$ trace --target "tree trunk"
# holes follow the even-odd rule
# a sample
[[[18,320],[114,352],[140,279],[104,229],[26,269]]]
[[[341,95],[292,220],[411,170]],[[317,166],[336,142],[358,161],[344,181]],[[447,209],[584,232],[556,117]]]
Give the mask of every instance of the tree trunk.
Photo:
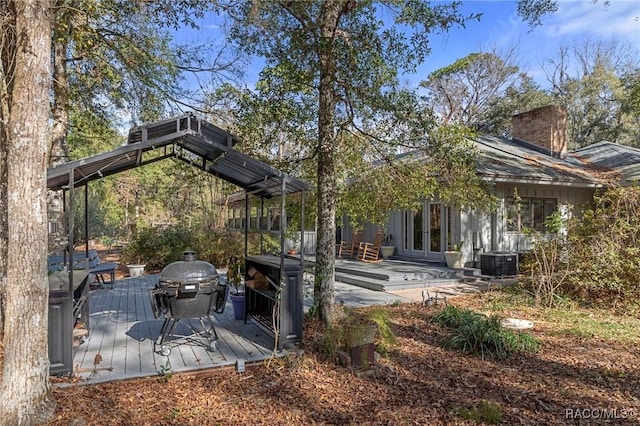
[[[48,163],[50,167],[69,162],[69,149],[67,139],[67,129],[69,122],[69,85],[67,69],[67,54],[72,20],[68,15],[68,8],[63,6],[63,2],[57,1],[54,7],[56,14],[52,18],[55,22],[53,26],[52,53],[53,57],[52,82],[53,93],[51,114],[52,118],[51,141],[50,140]],[[47,191],[47,208],[50,221],[58,217],[56,231],[49,234],[48,243],[48,252],[60,251],[67,240],[64,233],[65,227],[63,210],[63,191]],[[64,21],[67,25],[60,25]]]
[[[53,53],[53,73],[52,77],[53,95],[52,118],[51,143],[49,154],[49,167],[68,162],[69,150],[67,140],[67,128],[69,120],[68,108],[69,90],[69,86],[66,65],[66,54],[68,47],[68,38],[66,34],[58,34],[60,25],[56,25],[54,30]]]
[[[333,40],[342,9],[342,2],[330,1],[324,4],[322,20],[322,41],[319,53],[320,70],[319,93],[318,140],[317,152],[318,158],[317,192],[318,202],[317,206],[318,234],[317,242],[314,291],[314,301],[319,310],[319,315],[321,319],[327,326],[331,326],[333,322],[335,263],[336,200],[335,143],[336,138],[335,119],[336,100],[333,86],[335,81],[336,63],[336,54],[333,49]]]
[[[13,2],[15,9],[16,43],[15,70],[10,102],[6,149],[7,167],[7,211],[8,232],[7,245],[4,344],[5,351],[2,382],[0,389],[0,416],[4,425],[21,425],[43,423],[53,415],[54,403],[50,393],[48,347],[48,285],[46,259],[47,251],[46,173],[49,138],[49,104],[51,44],[50,3],[44,0],[23,0]]]
[[[8,230],[7,217],[7,171],[8,129],[6,125],[9,118],[9,107],[11,79],[8,77],[13,75],[14,63],[13,59],[15,48],[15,33],[12,19],[13,5],[0,3],[0,16],[3,26],[0,30],[0,123],[0,341],[3,341],[4,321],[4,309],[6,282],[6,269]],[[3,351],[0,344],[0,355]],[[2,356],[0,356],[0,367],[1,365]]]

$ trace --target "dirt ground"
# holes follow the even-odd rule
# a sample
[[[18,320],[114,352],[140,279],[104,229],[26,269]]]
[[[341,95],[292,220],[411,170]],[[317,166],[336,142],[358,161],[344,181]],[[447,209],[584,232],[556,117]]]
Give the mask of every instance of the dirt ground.
[[[195,373],[174,374],[88,386],[79,384],[61,387],[57,382],[53,391],[57,404],[56,415],[51,425],[303,425],[311,424],[420,425],[476,424],[471,413],[477,413],[482,404],[488,402],[500,412],[499,424],[512,425],[523,424],[548,425],[581,424],[606,424],[640,424],[640,343],[566,333],[556,324],[537,320],[532,332],[543,344],[542,351],[532,355],[517,355],[505,361],[490,361],[443,349],[441,344],[445,331],[428,320],[438,307],[426,307],[414,303],[387,307],[398,344],[373,370],[356,371],[325,360],[320,355],[322,328],[316,321],[306,321],[302,354],[249,366],[243,374],[232,369],[214,370]],[[480,295],[458,297],[451,303],[480,310],[486,308],[486,300]]]

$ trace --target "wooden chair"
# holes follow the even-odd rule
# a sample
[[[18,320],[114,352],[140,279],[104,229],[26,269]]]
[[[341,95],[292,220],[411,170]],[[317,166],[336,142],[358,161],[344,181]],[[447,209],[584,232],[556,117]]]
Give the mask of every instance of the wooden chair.
[[[337,257],[341,258],[344,256],[352,258],[356,255],[362,239],[362,231],[355,231],[352,236],[351,241],[341,241],[337,246]]]
[[[369,242],[361,242],[358,250],[357,259],[366,262],[380,262],[383,260],[381,256],[381,251],[380,247],[382,243],[383,235],[383,231],[378,231],[376,235],[373,243]]]

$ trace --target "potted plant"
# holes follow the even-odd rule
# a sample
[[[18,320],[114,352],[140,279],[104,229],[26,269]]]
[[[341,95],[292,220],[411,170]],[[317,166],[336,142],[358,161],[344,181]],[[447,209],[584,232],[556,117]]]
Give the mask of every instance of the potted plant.
[[[126,247],[121,256],[122,260],[127,263],[127,267],[129,271],[129,277],[137,277],[143,275],[146,264],[144,258],[147,253],[140,240],[135,240],[130,244]]]
[[[447,267],[452,268],[462,268],[462,248],[465,241],[460,241],[459,243],[453,244],[450,250],[444,252]]]
[[[395,246],[392,244],[393,238],[394,237],[390,234],[384,234],[382,244],[380,248],[381,252],[383,258],[386,259],[392,256],[395,250]]]
[[[390,327],[390,322],[387,313],[382,309],[376,308],[371,310],[351,309],[344,310],[344,317],[338,320],[342,330],[342,339],[344,351],[351,357],[351,367],[365,367],[375,362],[375,357],[373,353],[373,349],[386,353],[397,343],[396,337]],[[375,344],[376,336],[378,336],[378,345]]]
[[[242,285],[242,257],[235,255],[229,258],[227,272],[227,284],[231,287],[232,291],[230,295],[234,312],[234,319],[244,320],[245,316],[245,303],[244,293]]]
[[[129,272],[129,276],[132,277],[136,277],[140,276],[144,274],[144,269],[146,265],[147,264],[141,263],[137,263],[135,264],[129,264],[127,265]]]
[[[285,235],[287,239],[291,241],[291,247],[287,250],[287,254],[291,255],[295,255],[299,252],[300,238],[300,230],[296,228],[295,223],[290,223],[286,230]]]

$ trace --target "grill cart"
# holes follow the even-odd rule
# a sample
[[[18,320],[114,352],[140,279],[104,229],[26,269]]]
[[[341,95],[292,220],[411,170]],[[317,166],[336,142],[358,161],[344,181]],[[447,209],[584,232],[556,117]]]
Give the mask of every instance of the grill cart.
[[[228,292],[227,284],[220,282],[215,267],[210,263],[196,260],[195,251],[186,251],[183,255],[183,260],[169,264],[161,272],[158,284],[150,291],[152,308],[155,317],[164,316],[164,321],[158,337],[154,342],[154,351],[167,356],[171,353],[171,348],[182,343],[195,343],[206,347],[212,351],[216,351],[217,334],[211,317],[213,313],[223,314]],[[178,323],[182,319],[188,319],[183,322],[192,333],[188,335],[175,335]],[[201,329],[196,330],[189,319],[198,319]]]

